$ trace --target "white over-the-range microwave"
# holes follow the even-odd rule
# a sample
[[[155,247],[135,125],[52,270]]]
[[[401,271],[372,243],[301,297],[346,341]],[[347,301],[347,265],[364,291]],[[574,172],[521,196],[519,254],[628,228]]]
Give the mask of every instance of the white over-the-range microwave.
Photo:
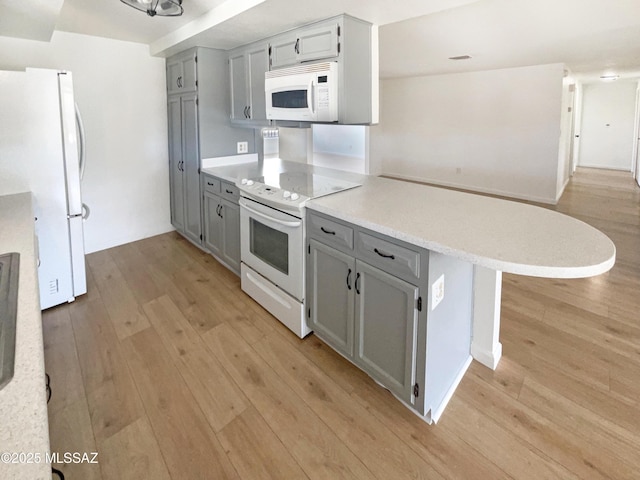
[[[266,114],[268,120],[278,120],[328,122],[338,122],[338,62],[322,62],[324,63],[304,64],[287,68],[269,71],[265,73]]]

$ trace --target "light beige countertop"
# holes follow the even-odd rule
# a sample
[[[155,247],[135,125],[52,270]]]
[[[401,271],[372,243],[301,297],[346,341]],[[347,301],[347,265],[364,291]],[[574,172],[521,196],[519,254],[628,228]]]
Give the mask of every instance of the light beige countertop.
[[[498,271],[533,276],[556,278],[576,278],[594,276],[607,271],[614,265],[616,249],[613,243],[605,234],[581,221],[554,211],[521,203],[384,178],[368,177],[363,186],[312,200],[307,204],[308,208],[428,249]]]
[[[306,171],[360,183],[361,187],[310,200],[305,207],[419,246],[495,270],[509,273],[552,278],[577,278],[593,276],[609,271],[615,261],[615,245],[605,234],[583,222],[558,212],[527,204],[391,179],[355,174],[332,169],[276,159],[240,162],[203,168],[202,172],[237,184],[242,178],[255,179],[285,172]]]
[[[51,479],[51,465],[44,462],[44,458],[50,451],[45,380],[43,339],[37,273],[32,198],[30,193],[0,196],[0,253],[16,252],[20,254],[18,305],[16,332],[16,356],[14,377],[0,392],[0,454],[29,454],[33,463],[6,463],[4,456],[0,458],[0,480],[22,479],[27,480]],[[37,453],[42,457],[40,463],[35,462]]]

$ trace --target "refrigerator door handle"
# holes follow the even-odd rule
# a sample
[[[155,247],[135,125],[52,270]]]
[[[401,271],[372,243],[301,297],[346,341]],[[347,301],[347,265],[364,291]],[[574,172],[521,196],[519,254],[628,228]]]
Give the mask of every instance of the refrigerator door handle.
[[[79,161],[80,179],[81,180],[83,179],[86,165],[86,146],[85,133],[83,121],[77,103],[74,102],[75,111],[75,115],[76,125],[79,133],[78,138]]]

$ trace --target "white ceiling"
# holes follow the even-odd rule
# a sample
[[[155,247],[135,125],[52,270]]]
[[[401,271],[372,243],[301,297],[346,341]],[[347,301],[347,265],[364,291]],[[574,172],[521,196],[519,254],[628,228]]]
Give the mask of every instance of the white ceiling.
[[[118,0],[0,0],[0,35],[49,41],[54,29],[149,44],[152,55],[166,56],[195,45],[229,49],[310,22],[345,12],[380,26],[380,64],[382,77],[437,74],[560,62],[576,73],[613,71],[636,76],[640,70],[640,0],[286,0],[182,0],[185,12],[182,17],[152,18],[123,4]],[[472,60],[453,62],[447,57],[466,54],[473,56]]]

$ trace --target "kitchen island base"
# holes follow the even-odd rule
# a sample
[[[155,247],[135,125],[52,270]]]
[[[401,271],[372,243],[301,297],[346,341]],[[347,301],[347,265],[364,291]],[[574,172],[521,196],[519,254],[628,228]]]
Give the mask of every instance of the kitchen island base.
[[[328,345],[362,370],[428,423],[437,422],[471,362],[470,349],[471,336],[473,269],[471,264],[442,254],[428,251],[366,229],[314,212],[307,212],[307,237],[306,302],[309,327]]]

